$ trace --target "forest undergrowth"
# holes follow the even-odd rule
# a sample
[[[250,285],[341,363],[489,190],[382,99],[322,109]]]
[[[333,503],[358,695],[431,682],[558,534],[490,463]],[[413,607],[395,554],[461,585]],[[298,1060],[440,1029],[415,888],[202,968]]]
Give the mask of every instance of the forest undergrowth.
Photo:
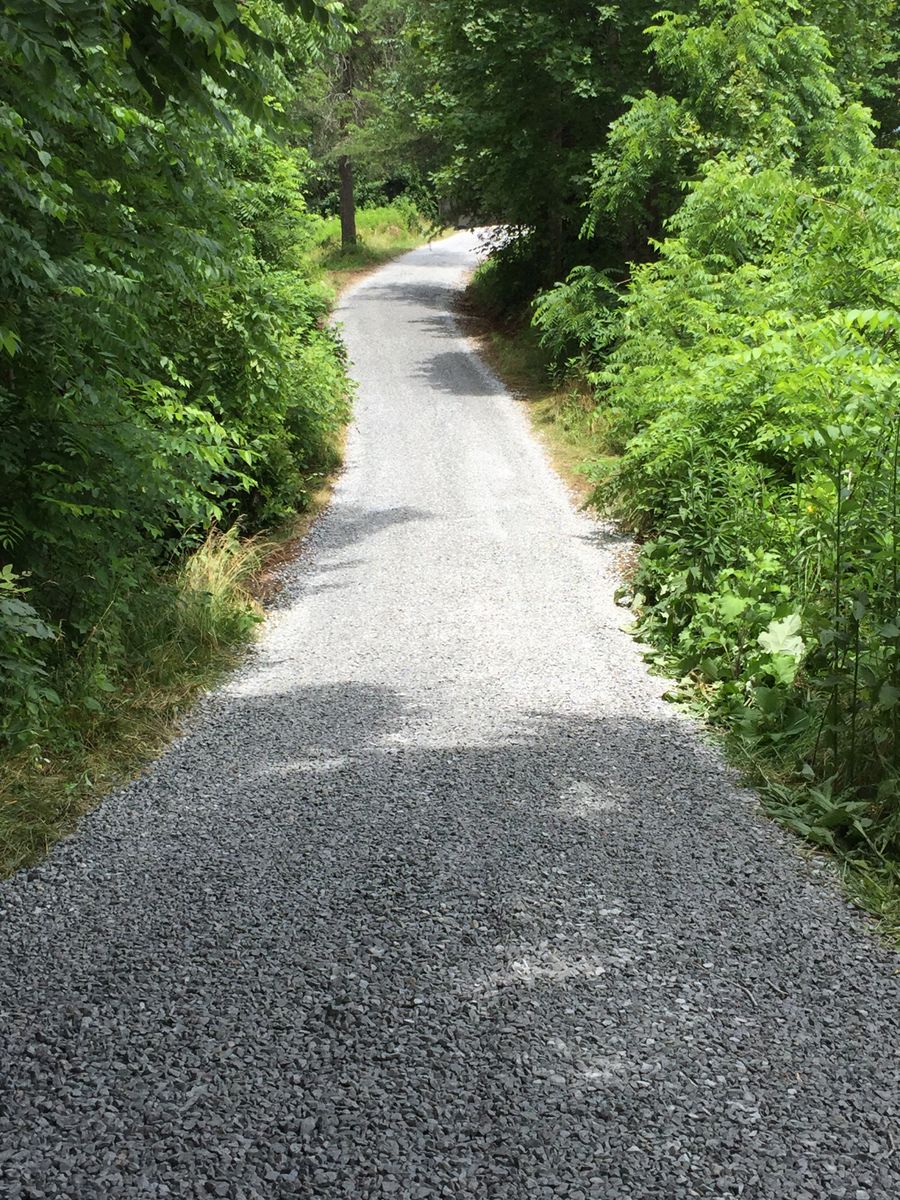
[[[900,14],[896,0],[726,0],[588,5],[575,0],[436,0],[421,11],[405,92],[418,97],[423,127],[447,131],[439,182],[495,233],[471,291],[489,322],[497,356],[533,362],[534,347],[515,322],[529,319],[549,366],[534,412],[570,449],[580,442],[595,505],[630,529],[640,550],[627,598],[655,666],[676,680],[671,692],[722,731],[777,819],[842,865],[850,892],[900,930],[900,374],[900,105]]]
[[[616,597],[623,610],[623,622],[642,643],[650,669],[674,681],[666,698],[690,712],[709,727],[746,783],[755,789],[766,812],[808,843],[813,851],[833,857],[847,897],[877,917],[885,937],[900,943],[900,864],[889,847],[846,840],[836,816],[846,818],[847,795],[827,781],[824,791],[811,776],[802,755],[803,743],[785,746],[754,729],[748,734],[745,712],[755,695],[750,688],[775,685],[776,679],[764,675],[760,683],[735,671],[732,677],[744,700],[723,709],[708,678],[709,664],[701,670],[673,653],[671,633],[660,631],[658,614],[642,589],[661,536],[648,534],[622,511],[614,480],[622,466],[623,452],[610,433],[609,414],[598,406],[582,375],[558,371],[527,313],[508,313],[500,319],[490,303],[490,262],[476,274],[459,309],[464,328],[515,399],[524,404],[533,429],[576,504],[617,521],[630,536],[631,550],[620,559],[621,583]],[[716,637],[714,615],[707,623],[703,649]],[[758,640],[766,627],[758,620],[758,626],[742,636]],[[858,807],[872,816],[873,808],[856,798]]]
[[[128,776],[164,744],[196,697],[231,666],[262,620],[260,594],[271,582],[271,561],[296,541],[322,502],[337,466],[351,398],[342,344],[328,317],[334,294],[354,272],[420,240],[426,224],[406,198],[359,211],[359,238],[350,256],[335,245],[333,219],[314,210],[316,171],[297,118],[313,80],[346,47],[348,34],[327,4],[278,5],[165,5],[145,24],[138,4],[110,6],[90,0],[40,9],[12,0],[0,11],[0,193],[2,197],[0,418],[5,429],[0,467],[0,873],[38,858],[112,784]]]
[[[121,598],[127,611],[119,641],[105,653],[103,683],[94,677],[86,691],[83,656],[92,656],[90,639],[74,648],[59,645],[61,629],[46,622],[46,634],[56,653],[34,666],[32,685],[48,689],[49,697],[37,697],[0,754],[0,876],[40,858],[103,794],[134,775],[169,743],[200,697],[232,671],[265,619],[265,605],[278,593],[280,568],[298,555],[310,527],[328,503],[341,460],[345,420],[349,415],[349,383],[342,377],[341,392],[347,399],[330,431],[327,454],[318,470],[307,470],[291,507],[249,533],[240,518],[220,527],[214,519],[199,543],[193,535],[182,549],[149,570],[143,578],[146,591]],[[417,245],[435,231],[410,205],[394,204],[359,210],[359,243],[348,252],[341,250],[333,218],[315,218],[307,269],[333,299],[368,270]],[[10,585],[2,599],[18,602],[0,611],[26,621],[40,621],[20,581],[7,572]],[[90,638],[103,636],[102,617]]]
[[[684,87],[682,126],[699,130],[721,116],[696,104],[700,76],[714,50],[722,89],[744,89],[743,113],[769,105],[765,124],[714,130],[719,152],[697,166],[648,261],[632,264],[626,281],[595,265],[575,266],[565,281],[541,292],[532,303],[532,336],[543,350],[559,401],[552,417],[570,442],[581,443],[595,507],[620,519],[638,540],[637,566],[625,590],[653,665],[677,681],[671,694],[725,734],[733,757],[761,791],[768,813],[838,861],[850,896],[881,916],[889,933],[900,934],[900,307],[898,260],[900,155],[878,143],[870,113],[838,89],[820,29],[777,30],[759,6],[742,5],[742,18],[709,23],[665,15],[652,37],[659,59]],[[597,159],[586,228],[622,214],[646,180],[640,177],[669,98],[647,95],[613,124],[608,153]],[[485,314],[502,313],[529,256],[528,236],[511,230],[480,269],[470,290]],[[768,89],[791,78],[772,56],[773,35],[783,55],[803,54],[805,72],[791,103],[773,104]],[[535,352],[521,334],[511,344],[517,357]]]

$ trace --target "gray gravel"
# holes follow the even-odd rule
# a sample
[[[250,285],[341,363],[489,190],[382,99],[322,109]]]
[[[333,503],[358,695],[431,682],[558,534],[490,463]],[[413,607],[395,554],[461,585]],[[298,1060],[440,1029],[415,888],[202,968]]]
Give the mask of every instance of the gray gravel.
[[[690,724],[662,701],[613,605],[616,537],[576,512],[527,431],[524,414],[472,355],[448,314],[452,292],[474,259],[474,236],[463,233],[384,268],[349,294],[341,313],[360,388],[346,474],[302,561],[288,569],[284,597],[253,657],[146,776],[112,797],[43,865],[0,886],[0,1197],[23,1197],[417,1198],[666,1200],[713,1196],[823,1200],[886,1200],[900,1195],[900,986],[896,961],[785,836],[765,820]]]

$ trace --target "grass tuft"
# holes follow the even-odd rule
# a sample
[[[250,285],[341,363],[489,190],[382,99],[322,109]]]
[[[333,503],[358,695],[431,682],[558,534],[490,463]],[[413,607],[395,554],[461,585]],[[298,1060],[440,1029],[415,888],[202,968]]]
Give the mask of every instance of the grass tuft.
[[[216,683],[237,661],[264,615],[254,584],[273,545],[257,537],[243,539],[233,530],[212,530],[198,549],[147,593],[142,607],[144,619],[129,630],[126,661],[102,704],[84,705],[78,662],[66,664],[57,683],[64,702],[59,725],[45,730],[28,747],[6,759],[0,789],[0,876],[40,859],[106,791],[134,774],[169,742],[198,695]]]
[[[341,228],[339,216],[329,217],[322,220],[316,245],[311,256],[313,262],[322,270],[327,283],[334,292],[339,292],[364,273],[400,254],[417,247],[437,232],[422,215],[409,205],[401,202],[390,205],[359,210],[357,214],[357,242],[355,246],[344,248],[341,244]]]
[[[214,651],[246,641],[254,626],[263,619],[263,611],[252,590],[253,581],[260,569],[271,546],[258,536],[242,539],[235,528],[224,532],[213,528],[199,548],[188,557],[178,573],[177,642]]]

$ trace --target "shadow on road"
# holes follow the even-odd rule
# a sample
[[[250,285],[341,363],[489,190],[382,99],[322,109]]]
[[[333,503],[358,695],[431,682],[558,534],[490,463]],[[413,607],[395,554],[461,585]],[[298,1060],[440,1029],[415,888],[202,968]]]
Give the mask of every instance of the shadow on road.
[[[192,1179],[227,1177],[271,1197],[388,1195],[378,1181],[397,1181],[401,1197],[462,1177],[454,1196],[527,1195],[567,1182],[599,1196],[667,1198],[708,1194],[712,1178],[731,1196],[756,1179],[754,1196],[782,1197],[781,1175],[817,1141],[842,1178],[868,1178],[854,1157],[861,1140],[872,1164],[889,1153],[890,1103],[896,1089],[884,1013],[897,1003],[897,982],[867,945],[868,969],[849,992],[841,943],[851,918],[772,844],[772,832],[727,792],[725,775],[673,718],[658,721],[529,713],[498,736],[487,712],[483,745],[428,738],[434,712],[452,712],[453,687],[413,704],[388,687],[337,682],[227,701],[227,726],[212,707],[202,727],[165,757],[153,778],[116,800],[123,831],[102,912],[70,906],[48,915],[45,944],[6,947],[16,958],[18,994],[7,997],[7,1119],[31,1086],[20,1048],[39,1024],[43,1053],[64,1062],[50,1110],[72,1111],[71,1079],[134,1118],[122,1161],[151,1171],[157,1146],[181,1145]],[[149,1102],[129,1049],[149,1039],[160,1043]],[[189,896],[191,921],[175,925],[154,894]],[[143,981],[160,970],[177,984],[167,1005]],[[270,1105],[271,1080],[290,1078],[289,1099]],[[36,1188],[52,1178],[52,1154],[31,1173]],[[198,755],[218,768],[203,782],[191,768]],[[43,959],[41,995],[28,982],[36,955]],[[871,1045],[881,1046],[883,1071],[873,1079]],[[663,735],[671,771],[655,770]],[[185,1074],[205,1087],[186,1103]],[[131,819],[154,839],[130,837]]]
[[[446,394],[460,401],[478,397],[498,397],[507,395],[503,385],[486,371],[481,369],[470,352],[462,349],[433,354],[416,372],[416,377],[422,380],[429,389]]]

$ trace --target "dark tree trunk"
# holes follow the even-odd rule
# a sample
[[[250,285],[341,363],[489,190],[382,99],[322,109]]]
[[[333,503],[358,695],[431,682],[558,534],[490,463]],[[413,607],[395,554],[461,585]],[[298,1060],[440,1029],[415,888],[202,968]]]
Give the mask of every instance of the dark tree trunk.
[[[342,248],[354,247],[357,242],[356,215],[353,166],[351,159],[346,155],[341,155],[338,159]],[[344,103],[340,123],[340,132],[343,139],[349,124],[353,101],[354,75],[354,66],[352,56],[348,53],[343,59],[341,83]]]
[[[338,167],[340,183],[340,203],[341,237],[342,247],[356,246],[357,240],[355,196],[354,191],[353,165],[349,157],[341,155],[338,159]]]
[[[563,274],[563,252],[564,230],[563,195],[564,185],[561,183],[555,196],[551,195],[547,224],[548,230],[548,245],[549,273],[548,282],[554,283],[560,280]],[[562,167],[564,151],[564,127],[560,120],[552,129],[550,139],[555,151],[554,171],[556,179],[561,181],[565,178]],[[559,108],[562,109],[562,99],[560,95]]]

